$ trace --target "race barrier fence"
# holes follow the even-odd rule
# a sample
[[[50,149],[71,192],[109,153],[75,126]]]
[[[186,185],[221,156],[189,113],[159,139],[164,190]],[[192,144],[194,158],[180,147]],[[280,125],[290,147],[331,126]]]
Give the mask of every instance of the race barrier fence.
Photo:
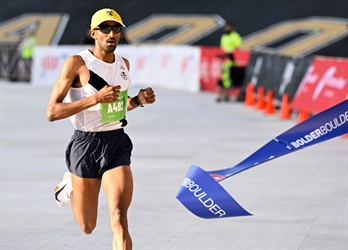
[[[284,95],[286,95],[291,109],[302,114],[306,112],[311,115],[326,109],[348,98],[348,58],[335,58],[312,56],[301,58],[296,58],[252,51],[237,50],[233,53],[238,66],[234,70],[234,81],[238,86],[242,86],[242,91],[239,100],[251,99],[248,106],[253,106],[257,104],[257,108],[261,110],[262,101],[267,99],[267,95],[272,95],[273,100],[276,104],[277,108],[283,103]],[[219,47],[177,46],[131,45],[118,45],[117,52],[130,60],[131,64],[131,75],[133,84],[143,86],[163,87],[169,89],[194,92],[203,91],[216,91],[217,82],[221,75],[221,57],[223,53]],[[38,46],[35,50],[33,61],[31,83],[37,85],[53,85],[58,77],[61,67],[67,57],[90,47],[91,46]],[[246,96],[248,85],[252,85],[252,98]],[[7,69],[6,66],[3,62],[3,70]],[[260,87],[264,96],[258,96],[261,91]],[[4,54],[3,58],[8,58]]]
[[[256,92],[260,85],[264,88],[266,94],[269,89],[273,92],[275,100],[280,102],[284,93],[288,93],[290,100],[294,96],[299,85],[308,68],[312,62],[312,57],[300,58],[302,59],[265,53],[255,52],[251,52],[249,63],[247,69],[246,76],[244,80],[244,87],[248,83],[252,83]]]
[[[199,81],[199,64],[200,52],[199,47],[183,46],[141,46],[119,45],[116,52],[130,61],[130,68],[132,83],[136,85],[144,86],[161,87],[176,90],[182,90],[192,92],[197,92],[200,90]],[[85,49],[90,48],[90,46],[40,46],[35,49],[35,56],[33,60],[32,84],[47,85],[53,85],[59,74],[61,68],[66,58],[70,55],[75,54]]]

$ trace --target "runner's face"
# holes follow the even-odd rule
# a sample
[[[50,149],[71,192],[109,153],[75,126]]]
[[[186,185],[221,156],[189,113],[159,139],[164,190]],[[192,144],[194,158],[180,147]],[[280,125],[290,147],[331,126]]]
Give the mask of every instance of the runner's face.
[[[122,29],[117,28],[121,25],[116,22],[112,21],[107,21],[102,23],[101,23],[96,30],[93,30],[95,36],[94,37],[98,44],[105,52],[109,53],[114,52],[120,39]]]

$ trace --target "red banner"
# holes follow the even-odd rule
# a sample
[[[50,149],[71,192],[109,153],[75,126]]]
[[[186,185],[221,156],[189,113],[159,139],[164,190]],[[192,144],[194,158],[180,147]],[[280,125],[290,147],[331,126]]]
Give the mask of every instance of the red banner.
[[[302,81],[297,91],[291,106],[297,110],[301,110],[309,112],[318,113],[339,103],[348,98],[348,59],[316,57],[313,61]]]
[[[221,60],[219,56],[223,55],[225,53],[218,47],[201,47],[201,57],[200,68],[201,66],[200,75],[200,81],[201,89],[207,91],[216,91],[217,82],[221,76]],[[244,67],[248,64],[249,60],[249,51],[236,50],[234,53],[234,57],[237,62],[238,66]]]
[[[218,79],[221,77],[221,59],[217,56],[222,53],[220,49],[221,48],[205,47],[201,47],[201,57],[200,68],[201,66],[200,75],[200,81],[201,89],[207,91],[215,91]]]

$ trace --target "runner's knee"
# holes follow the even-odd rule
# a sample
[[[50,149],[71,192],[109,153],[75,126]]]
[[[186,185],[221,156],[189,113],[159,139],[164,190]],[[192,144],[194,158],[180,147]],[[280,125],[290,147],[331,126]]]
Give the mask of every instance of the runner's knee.
[[[86,234],[91,234],[95,227],[96,227],[96,223],[79,223],[79,225],[82,231]]]

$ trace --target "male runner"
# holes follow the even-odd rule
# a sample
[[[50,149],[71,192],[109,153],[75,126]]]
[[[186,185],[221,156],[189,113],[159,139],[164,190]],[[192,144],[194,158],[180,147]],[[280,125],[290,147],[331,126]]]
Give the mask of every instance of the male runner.
[[[95,40],[95,45],[92,49],[83,51],[77,55],[68,57],[63,66],[57,81],[53,88],[47,108],[47,120],[54,121],[69,117],[73,125],[76,129],[66,150],[66,161],[69,171],[64,176],[62,182],[57,185],[55,192],[56,203],[61,207],[65,207],[71,203],[74,216],[83,232],[90,234],[96,226],[99,193],[101,185],[106,193],[110,215],[110,222],[113,233],[113,249],[132,250],[132,242],[128,230],[127,211],[131,202],[133,189],[133,180],[130,166],[131,160],[132,142],[122,128],[127,124],[125,112],[141,105],[155,103],[155,94],[151,88],[140,89],[138,95],[132,98],[127,95],[130,84],[129,70],[130,66],[129,61],[114,52],[120,39],[122,29],[125,27],[119,14],[114,9],[101,9],[92,16],[90,34]]]

